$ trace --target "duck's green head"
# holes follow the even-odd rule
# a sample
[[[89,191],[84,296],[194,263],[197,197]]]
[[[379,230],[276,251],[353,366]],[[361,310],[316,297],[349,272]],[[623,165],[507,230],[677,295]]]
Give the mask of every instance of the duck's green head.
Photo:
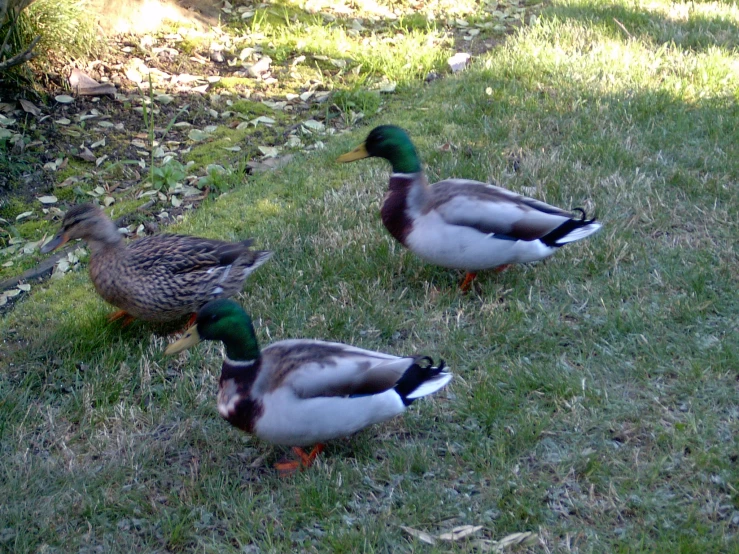
[[[374,128],[363,143],[353,150],[339,157],[337,161],[341,163],[349,162],[369,157],[379,157],[384,158],[390,162],[395,173],[414,173],[422,171],[417,152],[407,133],[399,127],[391,125],[382,125]]]
[[[238,303],[229,299],[219,299],[207,303],[198,311],[194,325],[177,341],[169,346],[164,353],[168,355],[175,354],[191,347],[204,340],[218,340],[223,342],[229,359],[236,361],[254,360],[259,357],[259,349],[251,318]]]

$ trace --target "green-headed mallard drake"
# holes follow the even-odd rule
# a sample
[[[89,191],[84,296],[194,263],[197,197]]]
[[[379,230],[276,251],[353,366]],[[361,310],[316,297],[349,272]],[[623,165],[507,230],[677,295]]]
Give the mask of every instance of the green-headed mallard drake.
[[[136,319],[154,322],[165,322],[175,320],[186,315],[193,315],[208,301],[233,295],[240,291],[247,276],[271,257],[271,251],[256,251],[249,248],[251,240],[233,243],[184,235],[168,234],[148,236],[126,244],[121,234],[111,220],[100,208],[90,204],[82,204],[69,209],[56,236],[42,248],[41,252],[50,252],[72,239],[84,239],[90,248],[89,273],[95,288],[102,298],[120,310],[111,315],[110,320],[124,318],[124,325]]]
[[[220,340],[226,346],[219,385],[218,412],[232,425],[274,444],[292,446],[302,460],[277,464],[281,472],[288,473],[310,463],[321,450],[325,441],[350,435],[372,424],[382,422],[400,414],[416,399],[439,390],[450,381],[451,375],[444,367],[443,361],[435,368],[431,359],[425,356],[400,357],[380,352],[365,350],[344,344],[305,339],[282,340],[260,350],[250,317],[235,301],[223,299],[209,302],[198,312],[195,325],[186,331],[185,335],[166,349],[165,354],[175,354],[203,340]],[[309,455],[297,447],[317,444]]]
[[[466,270],[467,274],[462,286],[463,290],[468,290],[476,271],[493,268],[502,268],[509,264],[536,261],[550,256],[561,246],[584,238],[598,231],[602,225],[593,219],[587,219],[584,211],[578,208],[579,216],[536,200],[519,195],[500,187],[472,180],[446,179],[430,186],[422,170],[417,152],[407,133],[397,126],[383,125],[373,129],[362,145],[338,158],[339,162],[349,162],[368,157],[380,157],[390,161],[393,171],[381,210],[382,221],[392,236],[424,260],[441,266]]]

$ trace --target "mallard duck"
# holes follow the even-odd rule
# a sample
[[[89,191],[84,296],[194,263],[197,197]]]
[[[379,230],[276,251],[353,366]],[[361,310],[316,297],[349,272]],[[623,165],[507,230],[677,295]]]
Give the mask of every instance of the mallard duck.
[[[271,257],[272,252],[250,250],[251,240],[234,243],[177,234],[164,234],[145,237],[126,244],[121,234],[108,216],[98,207],[91,204],[82,204],[69,209],[63,219],[61,228],[54,238],[41,248],[41,252],[50,252],[72,239],[84,239],[90,250],[89,273],[96,290],[103,299],[121,309],[110,316],[110,320],[123,319],[124,325],[136,319],[154,322],[172,321],[187,315],[192,315],[208,301],[233,295],[240,291],[247,276]]]
[[[441,389],[452,379],[442,360],[435,368],[430,357],[422,356],[400,357],[380,352],[365,350],[344,344],[305,339],[282,340],[260,350],[250,317],[234,300],[221,299],[209,302],[198,312],[195,325],[164,351],[167,355],[176,354],[204,340],[222,341],[225,347],[217,404],[220,415],[234,426],[274,444],[292,446],[300,459],[276,464],[278,470],[285,475],[310,464],[323,447],[325,441],[350,435],[372,424],[382,422],[400,414],[416,399]],[[308,455],[299,447],[316,445]]]
[[[467,291],[478,270],[504,267],[510,264],[536,261],[550,256],[565,244],[583,239],[599,230],[601,226],[594,218],[588,219],[583,209],[577,209],[579,216],[534,199],[522,196],[500,187],[472,180],[446,179],[430,186],[422,170],[417,152],[407,133],[397,126],[383,125],[373,129],[364,142],[354,150],[339,157],[337,161],[344,163],[370,157],[380,157],[390,161],[393,171],[381,210],[382,222],[393,237],[424,260],[440,266],[467,270],[461,288]]]

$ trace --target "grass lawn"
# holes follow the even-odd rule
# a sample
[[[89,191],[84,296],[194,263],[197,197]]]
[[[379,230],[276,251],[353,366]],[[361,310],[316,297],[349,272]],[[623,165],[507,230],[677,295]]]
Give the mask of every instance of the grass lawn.
[[[176,359],[162,356],[169,338],[138,322],[124,331],[104,320],[111,309],[96,296],[84,271],[39,287],[0,320],[0,473],[0,550],[12,552],[467,552],[474,542],[425,544],[402,531],[402,525],[437,535],[459,525],[482,525],[475,538],[498,539],[515,532],[534,531],[540,539],[531,552],[726,552],[739,550],[739,387],[739,253],[739,9],[727,3],[557,1],[461,75],[401,91],[365,128],[327,140],[326,149],[302,156],[278,171],[262,174],[191,214],[176,230],[225,238],[253,237],[277,254],[247,282],[242,299],[264,344],[287,337],[324,338],[398,354],[423,353],[446,359],[456,377],[444,391],[414,404],[404,417],[330,445],[315,468],[281,481],[270,466],[286,453],[229,427],[214,409],[221,354],[215,345],[203,345]],[[589,240],[565,248],[547,262],[480,275],[473,295],[456,290],[462,273],[424,264],[393,241],[382,227],[378,214],[390,167],[382,160],[339,165],[333,162],[381,122],[407,127],[418,148],[431,181],[450,176],[488,180],[557,205],[596,210],[605,228]]]

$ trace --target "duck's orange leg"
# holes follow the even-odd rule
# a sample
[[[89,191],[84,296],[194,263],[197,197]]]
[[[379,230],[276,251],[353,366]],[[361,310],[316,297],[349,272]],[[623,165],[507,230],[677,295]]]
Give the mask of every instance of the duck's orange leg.
[[[511,264],[503,264],[503,265],[496,267],[495,270],[496,273],[501,273],[511,266]]]
[[[461,291],[466,293],[470,290],[472,282],[475,278],[477,274],[476,272],[467,272],[463,281],[460,286]]]
[[[316,457],[324,450],[325,446],[324,444],[319,443],[312,449],[310,453],[306,453],[301,447],[293,447],[293,452],[300,458],[297,460],[289,460],[278,462],[274,465],[281,477],[286,477],[292,475],[300,469],[303,469],[311,466]]]
[[[129,314],[124,310],[118,310],[108,316],[108,321],[113,322],[118,320],[122,320],[121,327],[124,328],[134,322],[135,318]]]

